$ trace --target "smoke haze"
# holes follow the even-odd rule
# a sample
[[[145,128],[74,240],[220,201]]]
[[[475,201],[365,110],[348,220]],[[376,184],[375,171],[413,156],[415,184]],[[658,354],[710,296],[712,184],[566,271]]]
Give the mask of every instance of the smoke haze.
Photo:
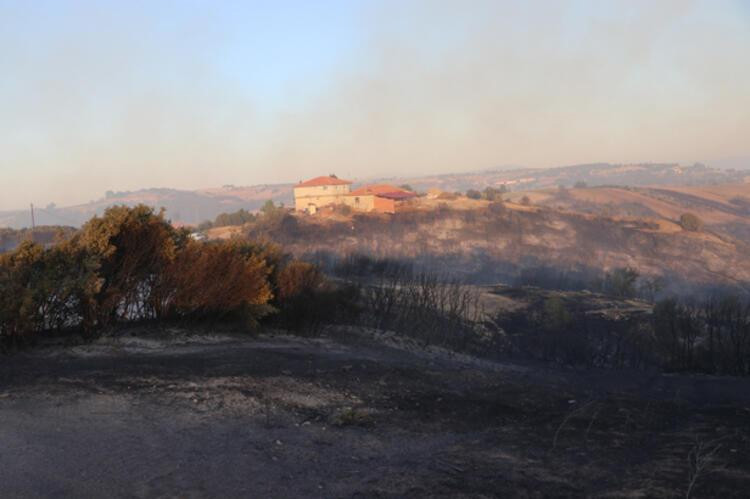
[[[747,155],[750,130],[750,11],[742,1],[586,2],[537,2],[457,1],[285,3],[249,6],[226,2],[31,3],[0,1],[0,210],[36,203],[78,203],[101,196],[104,191],[156,186],[193,188],[217,185],[286,182],[332,172],[355,178],[468,170],[507,164],[542,166],[597,161],[690,161]]]

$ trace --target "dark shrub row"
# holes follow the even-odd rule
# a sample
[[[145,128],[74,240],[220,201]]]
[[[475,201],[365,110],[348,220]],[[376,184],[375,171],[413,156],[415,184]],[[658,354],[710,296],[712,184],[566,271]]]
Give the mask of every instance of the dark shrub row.
[[[162,215],[143,205],[132,208],[120,206],[108,209],[102,217],[95,217],[69,239],[49,248],[27,241],[12,252],[0,255],[0,340],[5,346],[26,342],[41,332],[74,330],[89,335],[118,323],[144,320],[203,319],[235,319],[253,323],[279,309],[303,316],[296,321],[301,325],[310,318],[298,309],[333,291],[315,268],[284,255],[278,246],[237,240],[205,243],[192,240],[186,231],[174,229]]]
[[[693,302],[683,302],[672,299],[661,300],[654,305],[652,314],[644,311],[626,313],[616,318],[609,318],[581,307],[575,298],[567,299],[554,296],[546,298],[520,311],[500,314],[493,320],[504,332],[504,339],[497,343],[497,352],[573,366],[620,368],[655,368],[667,371],[696,372],[750,376],[750,305],[734,296],[726,295]]]

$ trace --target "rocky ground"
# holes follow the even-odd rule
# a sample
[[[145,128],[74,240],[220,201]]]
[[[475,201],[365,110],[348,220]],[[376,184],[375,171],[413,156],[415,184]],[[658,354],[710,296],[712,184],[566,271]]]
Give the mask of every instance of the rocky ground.
[[[0,497],[424,497],[685,497],[689,487],[693,497],[746,497],[750,486],[750,380],[616,371],[574,371],[537,366],[483,362],[434,349],[425,351],[376,335],[339,330],[320,340],[268,335],[253,338],[164,331],[133,337],[126,333],[83,346],[49,348],[0,358]]]

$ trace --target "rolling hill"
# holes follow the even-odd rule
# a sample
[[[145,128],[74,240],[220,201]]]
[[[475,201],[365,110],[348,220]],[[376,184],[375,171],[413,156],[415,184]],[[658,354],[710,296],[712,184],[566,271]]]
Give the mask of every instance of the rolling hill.
[[[741,184],[749,177],[747,171],[723,170],[699,164],[684,166],[676,164],[620,164],[598,163],[554,168],[520,168],[415,177],[359,180],[354,184],[385,182],[398,185],[407,183],[420,192],[434,187],[449,192],[505,186],[512,191],[545,189],[562,185],[570,188],[581,181],[591,186],[703,186]],[[242,209],[255,210],[269,199],[289,205],[293,199],[293,184],[275,184],[273,185],[237,186],[229,185],[190,191],[165,188],[156,188],[125,192],[108,192],[103,198],[83,204],[65,207],[48,206],[44,208],[37,207],[36,218],[37,225],[61,225],[78,226],[93,216],[102,213],[106,207],[118,204],[133,205],[141,203],[158,208],[164,207],[168,218],[178,224],[196,225],[207,220],[213,220],[218,214]],[[28,209],[8,211],[0,211],[0,227],[21,228],[31,226],[31,217]]]

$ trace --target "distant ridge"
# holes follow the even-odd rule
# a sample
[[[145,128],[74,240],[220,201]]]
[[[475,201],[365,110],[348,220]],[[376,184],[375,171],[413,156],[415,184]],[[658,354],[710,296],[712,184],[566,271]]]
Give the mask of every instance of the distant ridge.
[[[696,186],[744,182],[750,172],[739,170],[733,171],[711,167],[699,163],[686,166],[675,163],[650,163],[628,164],[593,163],[547,168],[520,167],[511,169],[500,169],[410,177],[368,178],[368,183],[408,184],[418,191],[436,188],[450,192],[506,185],[512,191],[550,188],[560,186],[571,187],[580,182],[593,186],[613,185],[628,186]],[[265,184],[253,186],[227,186],[190,191],[166,188],[153,188],[122,192],[109,191],[102,199],[75,206],[38,208],[36,213],[38,225],[59,225],[78,226],[93,216],[101,213],[109,206],[120,204],[132,206],[141,203],[158,208],[164,207],[168,218],[177,223],[190,225],[213,219],[220,213],[236,211],[240,209],[255,210],[268,200],[292,204],[294,184]],[[0,211],[0,227],[23,228],[31,225],[29,210]]]

